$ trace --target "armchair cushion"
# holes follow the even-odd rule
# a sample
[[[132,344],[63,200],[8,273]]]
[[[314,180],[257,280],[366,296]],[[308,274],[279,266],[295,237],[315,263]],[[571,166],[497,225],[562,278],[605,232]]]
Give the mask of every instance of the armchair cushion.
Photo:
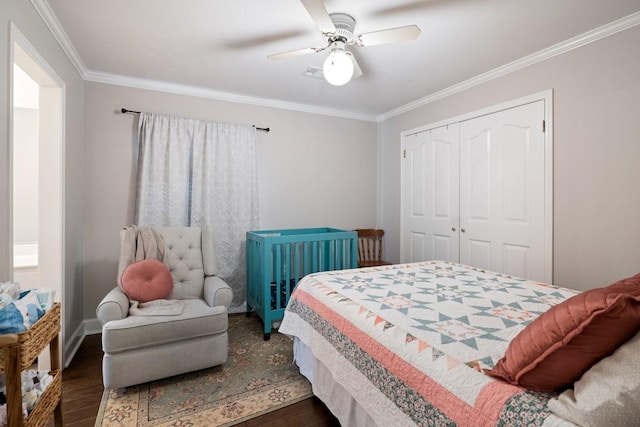
[[[169,299],[180,299],[203,298],[204,271],[202,247],[202,232],[200,228],[196,227],[157,227],[156,229],[163,239],[165,244],[165,250],[164,263],[168,266],[174,281],[174,286]]]
[[[175,316],[129,316],[123,319],[109,322],[103,326],[102,337],[102,346],[105,353],[113,354],[146,347],[161,346],[174,342],[182,341],[186,343],[191,339],[224,333],[228,328],[228,315],[224,306],[210,307],[202,300],[192,299],[190,300],[183,300],[185,307],[181,315]]]
[[[122,275],[121,282],[123,290],[131,300],[137,301],[142,303],[165,298],[171,294],[173,287],[173,278],[168,268],[160,261],[153,259],[147,259],[133,263],[126,267]]]

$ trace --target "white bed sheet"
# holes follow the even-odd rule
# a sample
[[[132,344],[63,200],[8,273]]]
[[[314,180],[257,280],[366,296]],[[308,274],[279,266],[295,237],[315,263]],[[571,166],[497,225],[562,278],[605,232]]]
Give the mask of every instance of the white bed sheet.
[[[312,385],[312,389],[315,395],[323,401],[327,407],[340,422],[342,426],[350,426],[377,427],[376,423],[362,407],[333,377],[328,368],[315,358],[310,348],[303,343],[300,339],[294,336],[294,359],[300,370],[300,373],[306,377]]]

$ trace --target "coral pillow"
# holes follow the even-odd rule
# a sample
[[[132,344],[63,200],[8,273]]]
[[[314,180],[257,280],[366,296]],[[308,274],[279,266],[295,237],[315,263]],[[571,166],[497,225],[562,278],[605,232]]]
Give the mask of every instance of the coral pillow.
[[[171,294],[173,287],[173,279],[169,270],[166,265],[159,261],[154,259],[149,259],[133,263],[126,267],[121,277],[121,286],[126,295],[132,300],[142,302],[148,302],[154,300],[165,298]]]
[[[553,307],[538,317],[520,332],[510,343],[503,358],[490,370],[484,371],[489,375],[535,391],[549,392],[567,387],[580,378],[591,366],[612,353],[640,330],[640,274],[631,278],[625,279],[604,288],[593,289],[572,297]]]

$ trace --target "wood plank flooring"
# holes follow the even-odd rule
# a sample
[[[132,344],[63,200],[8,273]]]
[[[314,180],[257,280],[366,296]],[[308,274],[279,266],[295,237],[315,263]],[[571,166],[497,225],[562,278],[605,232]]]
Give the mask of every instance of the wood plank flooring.
[[[64,427],[94,427],[103,391],[101,372],[101,361],[102,355],[100,335],[91,335],[86,337],[68,368],[63,371],[62,390]],[[239,424],[240,427],[299,427],[303,426],[314,427],[335,427],[340,425],[338,421],[318,398],[313,397],[297,403]],[[53,418],[46,427],[54,427]]]

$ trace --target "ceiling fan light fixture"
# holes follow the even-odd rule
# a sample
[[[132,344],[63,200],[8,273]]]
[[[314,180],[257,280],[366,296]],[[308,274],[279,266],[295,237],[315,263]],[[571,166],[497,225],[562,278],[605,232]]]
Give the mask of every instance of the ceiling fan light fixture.
[[[337,41],[332,43],[330,52],[324,62],[323,69],[323,73],[326,81],[335,86],[342,86],[350,81],[354,72],[354,67],[352,59],[346,52],[344,48],[344,43]]]
[[[351,79],[360,77],[364,74],[353,53],[345,50],[345,46],[364,47],[413,40],[417,39],[422,31],[417,25],[409,25],[355,34],[356,21],[352,16],[345,13],[328,13],[324,4],[324,0],[300,0],[303,5],[327,42],[325,46],[310,47],[269,55],[268,59],[276,59],[321,52],[328,49],[329,53],[323,64],[322,73],[326,81],[333,85],[340,86],[348,83]],[[305,76],[321,77],[318,70],[304,72]]]

